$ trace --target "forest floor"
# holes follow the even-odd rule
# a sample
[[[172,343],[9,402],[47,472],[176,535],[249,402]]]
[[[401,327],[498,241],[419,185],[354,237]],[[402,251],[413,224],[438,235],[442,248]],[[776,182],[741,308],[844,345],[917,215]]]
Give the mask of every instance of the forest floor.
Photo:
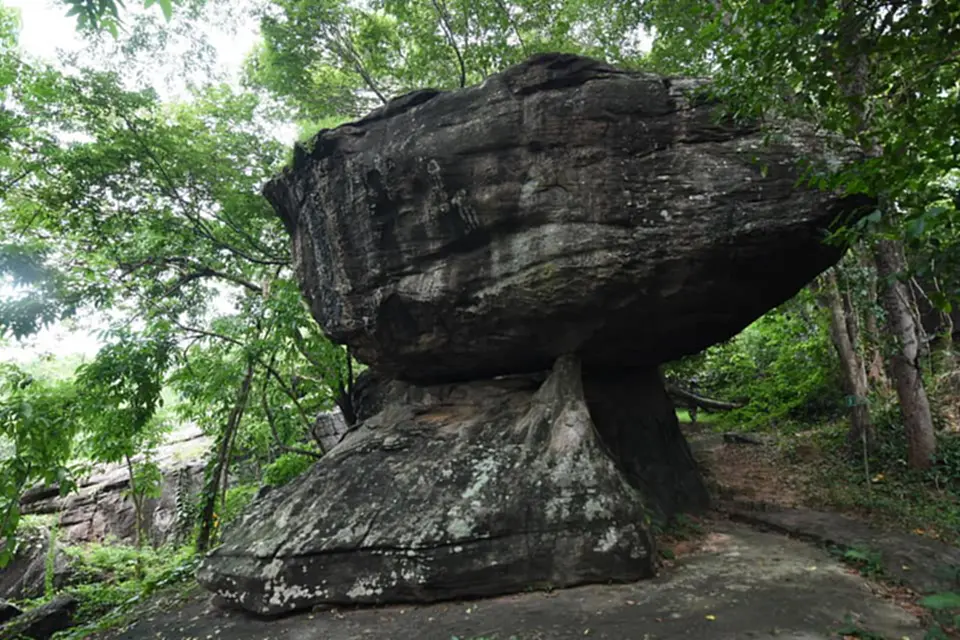
[[[780,638],[798,640],[837,638],[906,639],[957,637],[949,635],[926,636],[930,614],[917,605],[919,592],[939,590],[952,576],[935,575],[939,566],[960,567],[960,551],[928,536],[864,521],[854,509],[823,511],[824,499],[817,489],[816,456],[804,448],[768,440],[759,445],[729,443],[716,433],[697,432],[688,434],[716,499],[716,510],[701,518],[683,520],[661,536],[662,567],[657,579],[622,585],[593,585],[547,592],[533,592],[480,600],[416,606],[315,611],[268,620],[214,608],[209,595],[198,589],[150,600],[128,619],[126,627],[99,636],[113,640],[181,639],[211,640],[215,638],[258,639],[563,640],[585,637],[624,640]]]

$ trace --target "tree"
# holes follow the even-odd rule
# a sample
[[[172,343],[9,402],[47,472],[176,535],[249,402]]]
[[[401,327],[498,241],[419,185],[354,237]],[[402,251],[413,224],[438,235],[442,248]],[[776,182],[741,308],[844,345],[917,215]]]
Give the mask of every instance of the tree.
[[[264,42],[249,66],[250,85],[264,87],[283,100],[301,122],[324,123],[333,118],[354,118],[397,94],[427,87],[446,89],[478,83],[491,74],[539,52],[558,51],[586,54],[625,64],[634,64],[643,56],[636,35],[639,24],[639,12],[617,3],[598,3],[591,0],[563,0],[559,2],[487,0],[378,0],[366,6],[337,0],[274,0],[259,13]]]
[[[124,463],[127,469],[130,486],[129,493],[135,509],[135,544],[140,548],[144,538],[144,507],[146,499],[157,496],[162,478],[159,470],[151,460],[152,455],[161,442],[164,434],[163,425],[155,419],[161,400],[161,392],[174,344],[165,334],[138,336],[123,330],[117,336],[117,340],[101,349],[94,361],[79,368],[76,377],[83,430],[83,450],[93,461],[104,463]]]
[[[123,459],[131,471],[134,499],[140,506],[150,487],[138,482],[155,439],[154,402],[164,376],[188,397],[208,396],[196,410],[211,436],[233,431],[230,442],[252,447],[265,457],[292,448],[308,434],[316,412],[331,407],[340,388],[349,382],[345,351],[327,342],[308,313],[292,275],[287,237],[258,188],[283,164],[286,149],[271,136],[273,109],[255,94],[216,84],[198,89],[189,103],[164,104],[151,90],[128,90],[119,74],[81,68],[65,73],[22,58],[16,47],[15,20],[3,25],[0,80],[7,97],[0,110],[4,154],[0,166],[0,183],[6,185],[0,205],[0,277],[16,285],[16,294],[0,302],[0,334],[25,336],[81,310],[110,314],[118,331],[93,364],[79,372],[84,386],[102,393],[87,399],[80,423],[88,448],[100,458]],[[7,493],[12,497],[32,480],[46,480],[61,461],[19,448],[14,461],[37,472],[19,475]],[[233,417],[217,408],[216,394],[234,395],[246,386],[267,398]],[[247,386],[243,376],[212,376],[197,361],[209,353],[222,353],[222,362],[253,369]],[[57,450],[71,451],[76,433],[65,434]],[[216,380],[233,384],[233,390],[210,386]],[[229,456],[216,477],[226,478]],[[16,520],[8,517],[3,534],[9,533]]]
[[[709,71],[717,77],[717,90],[734,109],[735,115],[801,118],[844,141],[854,140],[867,156],[864,162],[835,170],[813,169],[808,178],[822,188],[873,195],[880,204],[876,214],[868,218],[868,229],[874,233],[874,255],[881,284],[888,289],[882,297],[890,329],[900,343],[892,368],[910,444],[909,459],[912,467],[930,466],[934,449],[933,424],[919,371],[916,308],[906,284],[903,238],[917,220],[936,226],[956,215],[956,209],[933,206],[945,199],[944,178],[955,166],[960,148],[951,133],[960,123],[960,113],[954,108],[958,98],[957,67],[960,62],[960,5],[953,2],[917,3],[881,0],[854,3],[846,0],[810,4],[781,1],[758,3],[700,0],[678,2],[655,1],[642,5],[649,24],[656,26],[658,37],[651,60],[667,69]]]
[[[868,405],[870,392],[865,365],[859,349],[859,322],[852,304],[846,302],[838,284],[835,270],[831,269],[823,275],[818,289],[824,305],[830,312],[830,334],[839,358],[850,411],[850,430],[848,434],[848,444],[853,452],[861,450],[864,455],[872,448],[874,433]]]
[[[49,382],[35,379],[13,365],[0,365],[0,445],[8,446],[8,451],[0,453],[0,568],[8,562],[15,550],[14,534],[20,515],[20,496],[36,480],[57,485],[64,494],[73,488],[73,475],[70,465],[73,455],[74,438],[79,426],[75,388],[68,382]]]

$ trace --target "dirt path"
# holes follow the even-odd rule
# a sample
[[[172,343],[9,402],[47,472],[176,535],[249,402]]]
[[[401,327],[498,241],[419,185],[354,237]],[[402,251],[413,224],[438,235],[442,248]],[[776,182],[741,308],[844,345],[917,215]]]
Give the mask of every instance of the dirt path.
[[[131,640],[190,638],[357,640],[361,639],[424,640],[510,640],[564,640],[583,637],[624,640],[784,638],[809,640],[835,638],[848,619],[892,639],[922,637],[916,618],[877,592],[879,588],[844,567],[823,550],[778,534],[761,532],[744,525],[718,520],[707,523],[710,531],[699,546],[654,580],[624,585],[594,585],[548,593],[529,593],[477,601],[303,614],[269,621],[212,608],[207,597],[200,595],[181,609],[142,620],[130,628],[106,637]]]

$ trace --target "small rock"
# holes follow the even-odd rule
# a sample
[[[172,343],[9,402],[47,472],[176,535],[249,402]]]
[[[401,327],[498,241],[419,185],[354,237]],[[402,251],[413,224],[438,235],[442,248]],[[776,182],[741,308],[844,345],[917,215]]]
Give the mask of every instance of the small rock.
[[[0,599],[0,625],[1,625],[22,614],[22,611],[16,606],[4,600]]]
[[[60,631],[70,628],[73,623],[73,617],[79,603],[77,599],[69,595],[59,595],[50,602],[20,615],[0,627],[0,640],[12,640],[22,638],[30,638],[34,640],[47,640]]]

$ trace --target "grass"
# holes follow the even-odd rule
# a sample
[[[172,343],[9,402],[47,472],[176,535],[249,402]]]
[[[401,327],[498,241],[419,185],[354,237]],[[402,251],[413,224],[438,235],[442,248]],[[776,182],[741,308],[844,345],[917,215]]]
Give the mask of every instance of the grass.
[[[195,583],[192,579],[198,558],[191,547],[153,549],[148,547],[140,551],[130,545],[112,544],[108,543],[77,546],[60,546],[61,551],[70,559],[73,571],[70,583],[58,591],[75,596],[80,603],[74,620],[78,626],[58,638],[65,640],[86,638],[91,634],[121,625],[147,597],[159,593],[168,598],[189,592]],[[20,603],[26,608],[38,607],[56,594],[51,593],[44,597]]]
[[[960,476],[954,468],[941,464],[929,472],[910,471],[901,457],[903,449],[897,440],[901,434],[878,428],[878,441],[885,442],[864,466],[863,458],[852,459],[845,453],[846,423],[838,422],[780,437],[781,472],[806,478],[804,493],[810,506],[831,509],[851,513],[878,524],[942,540],[951,544],[960,544]],[[941,439],[941,448],[946,451],[960,445],[958,436],[946,436]]]

